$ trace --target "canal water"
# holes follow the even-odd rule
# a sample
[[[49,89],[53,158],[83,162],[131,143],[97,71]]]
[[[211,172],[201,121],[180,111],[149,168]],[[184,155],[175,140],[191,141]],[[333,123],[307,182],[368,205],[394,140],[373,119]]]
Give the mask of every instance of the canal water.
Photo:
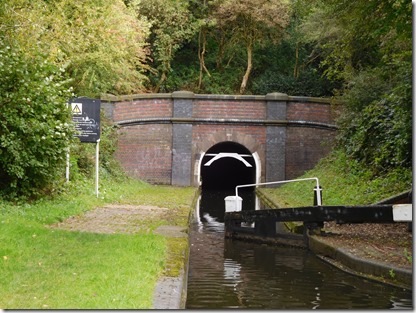
[[[348,274],[326,263],[305,249],[274,246],[228,239],[224,239],[224,198],[229,195],[233,195],[234,191],[212,191],[203,190],[196,211],[190,234],[190,258],[186,309],[193,309],[384,309],[393,308],[412,309],[412,291],[381,284]],[[253,191],[241,195],[243,199],[243,209],[253,209],[258,203]]]

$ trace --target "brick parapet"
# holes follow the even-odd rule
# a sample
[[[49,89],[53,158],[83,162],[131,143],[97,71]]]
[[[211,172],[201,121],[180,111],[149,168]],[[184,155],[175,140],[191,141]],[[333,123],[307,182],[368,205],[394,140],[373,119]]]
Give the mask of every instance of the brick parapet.
[[[194,102],[194,111],[193,118],[202,118],[245,119],[251,119],[255,120],[261,119],[265,119],[266,117],[265,101],[251,101],[247,100],[243,101],[239,101],[234,99],[227,100],[215,99],[196,99]]]
[[[324,103],[299,102],[298,102],[289,101],[287,104],[287,120],[297,120],[318,122],[325,123],[334,123],[334,117],[333,110],[330,104]]]
[[[167,118],[172,117],[172,99],[139,99],[132,101],[128,101],[119,102],[114,104],[113,117],[113,121],[116,122],[125,120],[129,120],[137,118],[152,118],[150,117]]]

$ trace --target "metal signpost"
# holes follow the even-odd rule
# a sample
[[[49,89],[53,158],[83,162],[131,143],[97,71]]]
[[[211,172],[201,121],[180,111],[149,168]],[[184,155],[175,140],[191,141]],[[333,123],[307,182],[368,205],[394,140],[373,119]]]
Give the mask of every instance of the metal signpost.
[[[70,104],[72,115],[72,119],[75,124],[76,134],[75,136],[79,138],[82,143],[96,143],[96,175],[95,179],[96,185],[96,192],[97,198],[99,193],[98,187],[99,181],[99,153],[100,131],[100,111],[101,99],[93,99],[82,97],[71,99]],[[67,160],[67,165],[66,176],[68,182],[69,180],[69,153],[68,151]]]

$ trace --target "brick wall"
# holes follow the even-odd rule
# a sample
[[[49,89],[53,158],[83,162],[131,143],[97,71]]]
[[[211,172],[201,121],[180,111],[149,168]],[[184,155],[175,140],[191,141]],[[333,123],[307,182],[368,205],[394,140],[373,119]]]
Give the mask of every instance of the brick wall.
[[[333,133],[323,129],[300,127],[291,127],[287,130],[286,153],[286,179],[293,179],[301,175],[306,171],[313,168],[323,156],[330,152],[333,142]]]
[[[163,117],[167,118],[172,116],[172,99],[146,99],[148,98],[131,101],[125,101],[119,102],[114,104],[114,108],[113,119],[116,122],[126,120],[136,119],[140,118]]]
[[[125,171],[131,176],[139,179],[143,179],[151,183],[170,184],[171,182],[172,161],[171,150],[172,126],[167,124],[141,125],[129,126],[121,128],[118,146],[116,153],[116,157],[121,163]]]
[[[236,119],[258,119],[265,118],[266,108],[265,101],[248,101],[246,100],[242,101],[222,99],[216,100],[208,99],[210,100],[195,100],[193,108],[193,116],[201,118],[213,118]]]
[[[217,143],[224,141],[232,141],[240,143],[253,153],[257,152],[261,161],[261,176],[263,181],[267,177],[283,177],[289,180],[303,174],[307,170],[313,168],[318,161],[330,151],[333,140],[336,134],[334,122],[334,109],[326,99],[319,99],[299,97],[290,97],[280,94],[271,94],[264,96],[195,95],[187,92],[179,92],[172,94],[150,94],[116,98],[102,99],[102,105],[105,111],[120,127],[119,131],[120,135],[116,156],[128,174],[152,183],[170,184],[174,181],[195,184],[194,179],[199,153],[204,152]],[[180,154],[189,159],[186,164],[187,170],[177,160],[178,156],[174,146],[180,149]],[[283,172],[277,175],[266,175],[265,170]],[[183,146],[180,141],[182,137],[188,137]],[[187,177],[171,178],[182,173]],[[277,156],[282,161],[274,162]],[[173,162],[178,165],[172,170]],[[191,134],[182,134],[183,130]],[[305,126],[305,121],[310,123]],[[286,124],[285,120],[291,123]]]
[[[326,123],[333,123],[333,115],[330,106],[330,104],[324,103],[300,102],[288,102],[287,109],[287,120],[297,120],[312,121]]]

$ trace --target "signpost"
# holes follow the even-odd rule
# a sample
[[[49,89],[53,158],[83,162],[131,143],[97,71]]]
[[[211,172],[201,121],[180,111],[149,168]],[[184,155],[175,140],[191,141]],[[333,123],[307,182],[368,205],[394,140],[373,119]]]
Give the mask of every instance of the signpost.
[[[72,114],[72,119],[75,124],[76,133],[75,136],[79,138],[82,143],[96,143],[96,192],[97,198],[99,193],[98,189],[99,175],[99,153],[100,131],[100,111],[101,99],[93,99],[82,97],[75,98],[70,101],[70,105]],[[69,180],[69,153],[68,151],[67,160],[67,165],[66,176],[68,182]]]

